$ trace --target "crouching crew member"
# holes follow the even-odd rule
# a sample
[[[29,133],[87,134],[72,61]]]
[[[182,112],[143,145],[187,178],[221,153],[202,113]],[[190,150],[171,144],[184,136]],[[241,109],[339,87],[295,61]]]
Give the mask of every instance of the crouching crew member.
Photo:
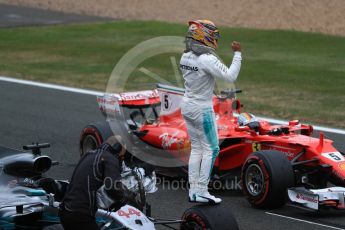
[[[60,217],[63,227],[68,230],[83,229],[99,229],[95,219],[95,215],[98,208],[96,195],[99,188],[103,186],[106,193],[110,198],[114,200],[119,208],[127,203],[134,195],[121,183],[121,163],[124,157],[126,150],[123,144],[121,144],[121,137],[117,136],[111,136],[107,141],[94,151],[90,151],[81,158],[73,173],[68,190],[60,206]]]

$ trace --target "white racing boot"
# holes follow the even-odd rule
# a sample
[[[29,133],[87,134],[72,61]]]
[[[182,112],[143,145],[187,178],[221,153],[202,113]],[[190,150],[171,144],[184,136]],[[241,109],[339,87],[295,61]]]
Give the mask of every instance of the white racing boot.
[[[197,184],[192,183],[190,184],[189,195],[189,202],[200,202],[207,203],[208,201],[202,198],[200,198],[198,197],[199,189]]]
[[[220,202],[223,201],[219,198],[217,198],[209,193],[207,190],[206,192],[198,193],[193,193],[189,192],[189,202],[203,203],[216,204],[222,203]]]
[[[200,200],[200,198],[204,200],[207,200],[207,202],[201,202],[203,203],[218,204],[222,202],[222,200],[221,199],[216,197],[212,195],[207,191],[205,191],[203,192],[198,194],[197,196]]]
[[[189,196],[189,202],[196,203],[209,203],[209,200],[201,197],[199,195],[195,194],[191,195],[193,196]]]

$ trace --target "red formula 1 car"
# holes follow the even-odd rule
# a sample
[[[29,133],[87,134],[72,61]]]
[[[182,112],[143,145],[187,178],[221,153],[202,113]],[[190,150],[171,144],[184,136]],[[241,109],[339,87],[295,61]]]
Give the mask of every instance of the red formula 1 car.
[[[315,210],[326,208],[345,209],[344,200],[345,188],[339,187],[326,187],[331,183],[335,186],[345,186],[345,157],[333,145],[331,140],[325,139],[322,132],[318,138],[311,137],[313,126],[301,124],[296,120],[292,121],[285,125],[271,125],[266,121],[260,119],[241,126],[238,121],[242,106],[236,95],[241,90],[225,90],[213,98],[213,103],[217,121],[220,144],[220,153],[215,162],[213,173],[214,177],[221,178],[241,176],[241,186],[248,200],[256,208],[271,208],[283,205],[286,201],[287,193],[291,202],[301,206]],[[173,172],[177,169],[186,173],[187,166],[190,150],[190,144],[186,127],[179,106],[184,93],[183,89],[165,85],[157,85],[157,89],[153,90],[116,94],[107,94],[97,98],[100,109],[107,118],[107,122],[96,122],[85,127],[82,132],[80,142],[81,155],[101,144],[106,138],[114,133],[121,135],[125,140],[127,148],[134,158]]]

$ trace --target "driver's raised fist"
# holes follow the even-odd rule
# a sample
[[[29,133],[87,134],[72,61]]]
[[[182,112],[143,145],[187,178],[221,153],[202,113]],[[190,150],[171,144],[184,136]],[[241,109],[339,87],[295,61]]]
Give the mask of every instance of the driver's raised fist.
[[[240,42],[234,41],[233,40],[231,47],[232,45],[232,48],[233,52],[240,51],[241,51],[241,46]]]

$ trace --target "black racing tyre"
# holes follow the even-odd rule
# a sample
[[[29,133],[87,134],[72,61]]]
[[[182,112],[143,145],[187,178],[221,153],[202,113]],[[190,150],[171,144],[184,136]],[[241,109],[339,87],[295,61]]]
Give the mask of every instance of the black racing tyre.
[[[291,163],[287,158],[285,154],[281,152],[272,150],[261,150],[263,151],[258,151],[250,155],[247,159],[242,168],[241,178],[243,191],[251,205],[256,208],[260,208],[264,209],[269,208],[277,208],[284,205],[287,200],[287,189],[295,184],[294,172]]]
[[[187,209],[184,213],[182,217],[183,222],[180,227],[181,230],[238,230],[239,228],[236,220],[229,208],[221,204],[217,205],[200,204]]]
[[[113,133],[108,123],[109,122],[104,121],[102,122],[96,122],[88,125],[82,130],[80,138],[80,142],[79,146],[80,154],[81,156],[90,151],[95,149],[99,146],[111,136],[113,135]]]

